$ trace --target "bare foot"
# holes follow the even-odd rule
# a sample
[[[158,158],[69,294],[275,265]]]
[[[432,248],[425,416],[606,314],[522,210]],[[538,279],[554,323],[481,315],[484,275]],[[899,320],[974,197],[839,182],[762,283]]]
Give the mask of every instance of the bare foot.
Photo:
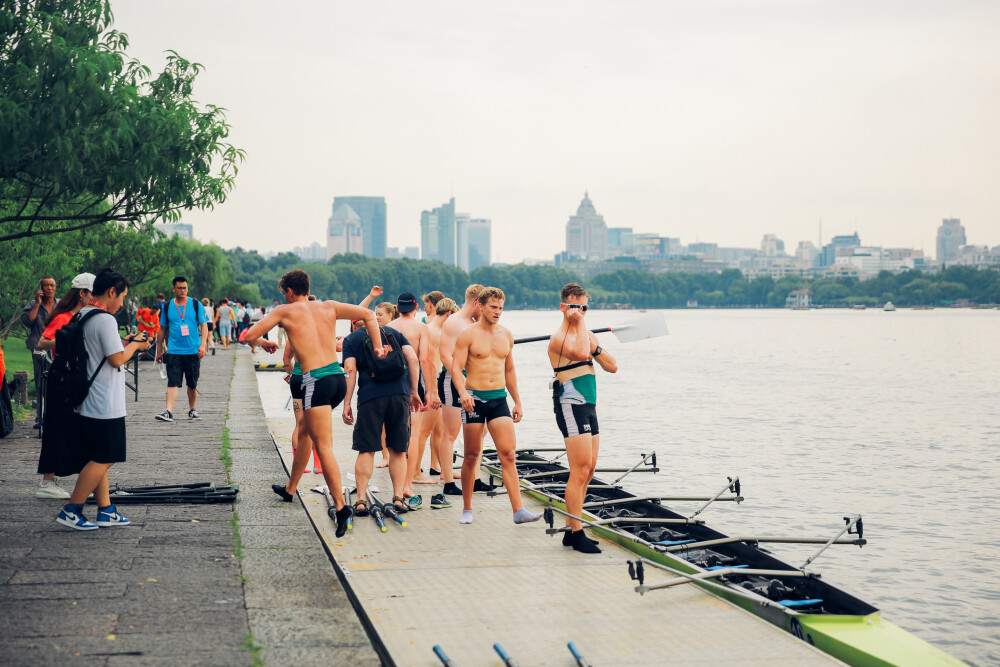
[[[413,496],[412,487],[406,487],[404,486],[403,492],[402,494],[404,498],[414,497]]]
[[[420,473],[413,478],[413,483],[418,484],[438,484],[437,480],[436,480],[429,476]]]
[[[380,468],[384,468],[388,467],[388,462],[387,460],[383,458],[381,463],[380,463],[375,467]]]

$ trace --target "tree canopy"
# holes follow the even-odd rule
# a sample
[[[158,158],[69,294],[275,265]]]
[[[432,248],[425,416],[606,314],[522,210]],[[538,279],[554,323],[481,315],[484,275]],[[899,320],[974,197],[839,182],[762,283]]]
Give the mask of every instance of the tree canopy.
[[[158,219],[176,220],[184,209],[209,208],[223,201],[231,190],[243,152],[225,141],[230,130],[222,108],[209,104],[202,107],[192,99],[194,81],[201,67],[170,51],[164,70],[154,76],[148,67],[127,56],[128,37],[112,28],[113,18],[108,0],[8,0],[0,4],[0,251],[9,252],[2,244],[27,237],[77,230],[113,221],[144,226]]]

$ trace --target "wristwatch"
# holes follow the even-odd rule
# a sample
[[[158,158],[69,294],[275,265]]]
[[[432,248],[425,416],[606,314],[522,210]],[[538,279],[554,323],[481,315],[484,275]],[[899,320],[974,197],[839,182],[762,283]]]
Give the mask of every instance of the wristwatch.
[[[600,355],[603,351],[602,347],[598,345],[592,354],[592,357],[596,357]]]

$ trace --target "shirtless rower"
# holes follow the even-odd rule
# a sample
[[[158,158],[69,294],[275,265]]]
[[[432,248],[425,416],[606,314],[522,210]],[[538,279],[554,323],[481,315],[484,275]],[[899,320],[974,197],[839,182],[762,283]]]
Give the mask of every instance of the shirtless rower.
[[[462,484],[464,508],[460,523],[468,524],[473,522],[471,507],[474,483],[478,476],[478,463],[484,431],[487,427],[495,444],[502,469],[502,478],[512,506],[514,524],[520,524],[538,520],[543,514],[533,514],[522,506],[516,462],[516,446],[514,426],[523,416],[512,355],[514,340],[510,331],[498,324],[506,296],[499,288],[487,287],[477,296],[481,314],[478,322],[462,331],[455,344],[451,369],[463,408],[464,439],[465,447],[462,471]],[[508,391],[514,402],[513,414],[509,409],[506,398]]]
[[[442,292],[435,290],[424,295],[422,299],[425,314],[423,318],[422,317],[424,323],[429,325],[436,317],[436,306],[445,297]]]
[[[285,274],[278,284],[288,303],[275,308],[247,331],[245,341],[252,346],[258,345],[271,354],[279,348],[276,342],[262,339],[263,335],[279,324],[283,326],[303,372],[303,425],[319,455],[325,480],[336,505],[337,536],[343,536],[352,509],[345,505],[341,484],[339,467],[332,449],[332,408],[342,401],[346,392],[346,382],[337,359],[335,332],[336,319],[362,319],[374,344],[374,351],[379,358],[384,358],[386,351],[373,313],[365,308],[333,301],[308,301],[310,280],[304,271],[294,270]],[[271,485],[274,492],[287,502],[291,502],[310,455],[310,447],[297,447],[289,481],[285,486]]]
[[[436,471],[433,467],[436,461],[448,458],[448,452],[442,453],[443,433],[440,399],[434,407],[429,405],[422,417],[418,437],[418,444],[421,451],[429,437],[431,446],[431,475],[440,474],[444,482],[454,482],[454,467],[449,465],[446,471]],[[453,300],[443,297],[435,307],[435,316],[428,326],[428,351],[432,369],[441,367],[441,359],[439,350],[442,327],[449,318],[455,305]],[[439,509],[452,506],[442,492],[431,496],[431,509]]]
[[[553,404],[557,424],[564,438],[570,472],[565,489],[565,503],[568,514],[581,516],[587,488],[595,472],[599,446],[599,430],[596,411],[596,386],[594,364],[595,360],[606,372],[617,373],[617,363],[613,356],[599,345],[596,335],[587,329],[584,316],[588,308],[589,296],[582,286],[571,282],[562,288],[560,309],[563,315],[563,322],[558,331],[550,338],[548,354],[556,379],[553,389]],[[572,532],[564,533],[563,544],[583,553],[600,553],[600,549],[584,534],[581,523],[574,519],[567,519]]]
[[[412,484],[436,484],[435,480],[419,471],[424,451],[424,442],[418,442],[422,422],[425,416],[429,419],[435,414],[425,410],[440,408],[436,384],[436,376],[429,354],[429,337],[428,326],[416,318],[417,306],[416,296],[411,292],[405,292],[399,295],[396,306],[400,317],[391,321],[387,326],[402,333],[416,353],[420,367],[420,374],[418,384],[418,397],[423,405],[424,411],[410,412],[410,439],[408,449],[407,467],[403,488],[403,496],[408,498],[414,496]]]
[[[442,404],[443,439],[439,452],[444,495],[462,495],[462,490],[454,483],[452,450],[462,425],[462,409],[460,399],[451,375],[452,357],[456,341],[462,331],[473,324],[479,312],[477,299],[484,286],[477,284],[473,284],[467,287],[465,294],[465,301],[458,313],[453,314],[443,326],[439,346],[439,352],[443,367],[438,377],[438,391]]]

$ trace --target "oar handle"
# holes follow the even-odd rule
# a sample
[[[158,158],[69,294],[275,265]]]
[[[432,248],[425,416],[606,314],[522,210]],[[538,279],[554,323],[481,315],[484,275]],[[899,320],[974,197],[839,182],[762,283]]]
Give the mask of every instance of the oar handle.
[[[536,336],[516,339],[514,341],[515,344],[535,342],[551,339],[551,334],[549,335]],[[604,328],[593,329],[589,330],[593,333],[599,333],[610,332],[614,330],[614,327],[602,327]]]
[[[495,643],[493,646],[494,649],[504,662],[507,667],[518,667],[518,663],[513,659],[499,643]]]
[[[455,667],[455,663],[449,658],[440,645],[433,646],[433,651],[440,661],[447,667]]]
[[[582,655],[578,648],[574,642],[569,642],[567,646],[573,657],[576,660],[578,667],[590,667],[590,663]]]

